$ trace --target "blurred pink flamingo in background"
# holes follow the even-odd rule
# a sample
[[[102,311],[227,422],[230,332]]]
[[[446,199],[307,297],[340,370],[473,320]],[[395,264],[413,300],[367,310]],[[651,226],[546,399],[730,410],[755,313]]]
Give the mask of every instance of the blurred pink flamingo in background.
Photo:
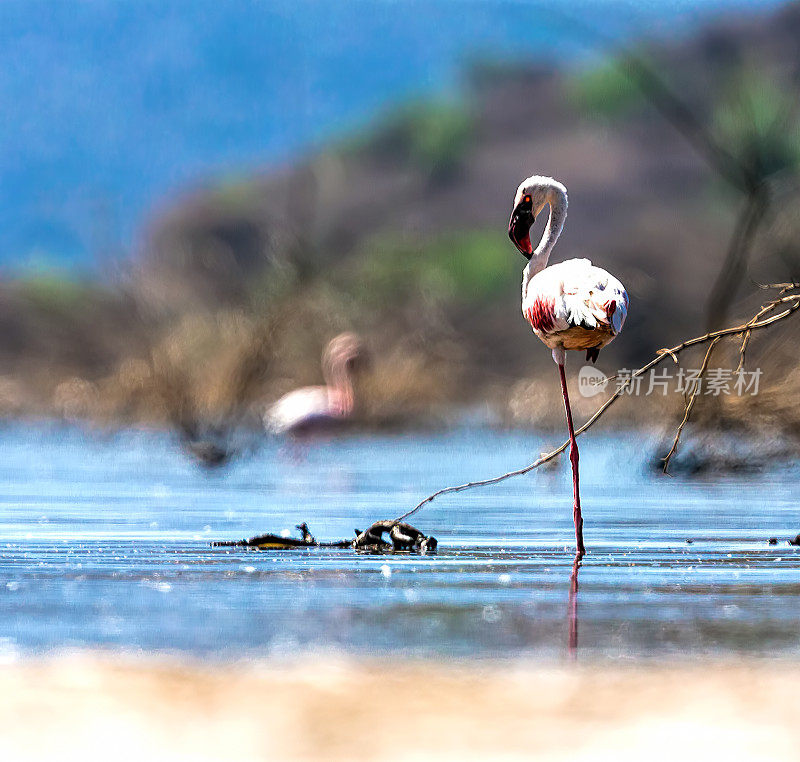
[[[355,333],[342,333],[330,341],[322,355],[322,369],[326,385],[300,388],[286,394],[269,407],[264,416],[264,423],[267,430],[275,434],[306,435],[341,425],[351,417],[355,408],[355,399],[353,381],[354,375],[367,356],[362,340]]]

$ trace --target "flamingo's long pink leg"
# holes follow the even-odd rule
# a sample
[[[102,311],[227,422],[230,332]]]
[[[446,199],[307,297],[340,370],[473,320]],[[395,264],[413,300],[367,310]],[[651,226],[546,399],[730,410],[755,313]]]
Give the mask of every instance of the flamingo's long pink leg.
[[[578,554],[582,556],[585,552],[582,529],[583,523],[580,503],[579,486],[579,474],[578,469],[579,457],[569,400],[564,366],[563,362],[558,362],[561,385],[570,440],[570,459],[572,468],[574,500],[573,514],[577,549]]]

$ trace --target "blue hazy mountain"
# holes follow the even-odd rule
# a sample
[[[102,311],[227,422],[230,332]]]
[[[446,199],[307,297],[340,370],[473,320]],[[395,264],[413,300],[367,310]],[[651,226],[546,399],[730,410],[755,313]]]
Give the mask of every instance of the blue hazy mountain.
[[[454,87],[464,61],[476,57],[507,60],[538,58],[570,63],[586,52],[565,27],[548,18],[548,5],[564,8],[619,40],[643,34],[664,36],[683,32],[725,8],[761,8],[771,0],[642,2],[615,0],[557,0],[535,4],[514,0],[242,0],[227,2],[216,0],[4,0],[0,5],[0,263],[6,269],[39,261],[88,265],[95,251],[132,245],[137,227],[164,198],[207,177],[232,174],[283,161],[312,144],[362,123],[387,105],[404,98]]]

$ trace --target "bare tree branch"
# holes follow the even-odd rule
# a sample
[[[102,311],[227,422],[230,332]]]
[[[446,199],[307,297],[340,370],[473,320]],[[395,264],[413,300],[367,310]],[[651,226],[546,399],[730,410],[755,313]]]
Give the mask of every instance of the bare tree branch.
[[[697,388],[688,397],[686,404],[683,418],[678,427],[672,444],[667,454],[663,460],[663,473],[668,475],[668,470],[669,464],[673,456],[677,451],[678,444],[683,430],[689,419],[692,410],[699,395],[700,384],[708,366],[713,350],[721,338],[717,336],[709,345],[707,350],[696,380]]]
[[[796,284],[775,284],[771,286],[759,286],[762,288],[767,288],[780,289],[780,297],[774,300],[761,308],[757,314],[751,319],[751,323],[756,322],[762,317],[777,308],[780,304],[792,301],[797,297],[793,296],[787,297],[783,296],[787,291],[798,287]],[[736,370],[737,373],[742,370],[744,366],[746,352],[751,336],[751,330],[749,329],[744,332],[739,353],[739,361]]]
[[[750,169],[733,154],[721,146],[690,109],[642,59],[628,53],[619,67],[636,83],[642,93],[656,109],[693,147],[720,176],[733,186],[748,195],[755,194],[760,184],[760,180]]]
[[[750,251],[758,229],[766,214],[770,203],[770,195],[765,185],[752,192],[748,193],[743,212],[737,221],[725,259],[718,273],[708,297],[706,305],[706,330],[713,330],[727,319],[731,302],[739,284],[743,281],[747,268]]]

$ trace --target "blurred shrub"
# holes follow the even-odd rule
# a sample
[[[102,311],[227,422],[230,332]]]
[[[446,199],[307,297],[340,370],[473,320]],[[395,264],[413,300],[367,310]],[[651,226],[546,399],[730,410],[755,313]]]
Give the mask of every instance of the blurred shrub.
[[[420,297],[436,301],[466,303],[487,302],[519,279],[519,265],[508,253],[504,237],[495,231],[474,230],[447,233],[428,240],[414,240],[395,235],[385,235],[367,242],[355,256],[352,265],[357,271],[349,281],[358,283],[370,305],[413,301],[418,302]]]
[[[800,165],[800,126],[797,120],[797,94],[791,87],[782,87],[775,77],[752,67],[742,67],[731,76],[725,91],[717,102],[711,119],[713,131],[719,143],[723,145],[759,178],[764,179],[778,173],[796,170]]]
[[[161,335],[153,335],[148,357],[127,357],[99,384],[106,418],[120,420],[152,420],[169,423],[180,432],[193,436],[207,427],[227,422],[237,423],[247,414],[249,405],[258,399],[264,388],[272,359],[273,325],[269,317],[259,318],[237,310],[222,310],[188,313],[172,324],[160,326]],[[72,400],[76,386],[72,384],[59,392],[62,399]]]
[[[628,115],[634,108],[644,102],[637,85],[625,73],[619,62],[609,61],[589,69],[584,70],[574,76],[567,84],[567,94],[577,106],[603,116],[617,118]]]
[[[357,414],[364,422],[377,422],[385,426],[403,426],[409,422],[433,424],[440,422],[440,416],[433,412],[454,401],[454,390],[459,388],[458,380],[454,371],[456,365],[440,355],[434,347],[416,348],[401,342],[390,347],[382,347],[380,352],[375,353],[368,372],[358,381],[357,390],[362,403]]]
[[[74,275],[55,270],[37,270],[21,276],[13,281],[14,289],[18,295],[40,310],[51,312],[63,312],[80,311],[100,296],[101,287],[96,283],[90,283],[75,279]]]
[[[409,103],[385,116],[370,133],[350,142],[346,148],[390,157],[409,163],[433,180],[444,179],[452,175],[460,166],[466,156],[474,135],[474,117],[465,106],[452,102],[428,100]]]
[[[0,314],[3,330],[0,340],[0,355],[4,356],[4,369],[41,367],[51,369],[44,375],[85,376],[91,380],[115,364],[120,354],[135,351],[139,344],[132,300],[109,283],[85,280],[76,274],[67,274],[58,270],[38,269],[21,274],[0,286]],[[51,390],[47,389],[43,392],[47,397]]]
[[[211,195],[216,205],[228,213],[244,212],[251,212],[259,197],[259,188],[255,178],[248,174],[244,174],[231,172],[219,178],[211,191]]]
[[[464,157],[469,144],[473,126],[471,116],[462,108],[452,105],[431,103],[418,105],[399,115],[397,126],[399,133],[406,141],[408,153],[412,160],[421,168],[435,174],[442,174],[455,169]]]

